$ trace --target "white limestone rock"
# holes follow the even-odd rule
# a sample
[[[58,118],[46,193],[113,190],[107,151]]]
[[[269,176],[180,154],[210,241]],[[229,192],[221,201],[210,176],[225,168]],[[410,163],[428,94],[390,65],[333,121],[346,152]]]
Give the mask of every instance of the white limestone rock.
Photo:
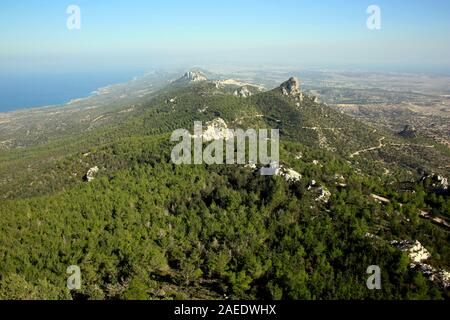
[[[202,134],[203,141],[208,142],[216,140],[224,139],[225,140],[233,139],[234,137],[232,130],[229,130],[227,125],[225,121],[221,118],[218,118],[206,123],[206,127]]]
[[[395,246],[402,251],[406,252],[413,263],[420,263],[427,260],[431,257],[431,255],[426,248],[422,246],[422,244],[418,241],[407,241],[409,240],[397,241],[396,240],[391,242],[391,244]]]
[[[278,165],[278,163],[272,163],[269,167],[261,168],[261,173],[263,169],[267,169],[272,168],[273,172],[273,175],[283,177],[289,182],[297,182],[301,180],[302,179],[302,175],[296,171],[291,168],[286,168],[282,165]]]
[[[292,181],[296,182],[301,180],[302,179],[302,175],[294,170],[289,168],[286,168],[284,173],[284,177],[285,177],[287,181]]]
[[[320,196],[316,198],[315,201],[320,202],[328,203],[329,199],[330,199],[332,194],[331,193],[326,187],[320,186],[322,187],[319,187]]]
[[[233,95],[239,97],[246,98],[252,96],[252,92],[247,88],[249,87],[244,86],[234,91]]]
[[[419,270],[426,277],[431,281],[432,281],[438,284],[447,290],[450,286],[450,272],[447,271],[443,269],[438,269],[428,264],[424,263],[420,263],[416,264],[413,263],[409,266],[414,269],[415,268]]]
[[[88,182],[90,182],[94,180],[95,179],[95,175],[99,172],[99,168],[96,166],[91,168],[90,168],[87,172],[85,176],[85,180]]]

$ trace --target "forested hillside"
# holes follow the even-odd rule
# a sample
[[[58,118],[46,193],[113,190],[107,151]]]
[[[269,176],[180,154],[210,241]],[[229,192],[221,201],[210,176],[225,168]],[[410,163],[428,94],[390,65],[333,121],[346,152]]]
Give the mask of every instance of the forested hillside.
[[[442,281],[432,281],[418,268],[411,268],[409,254],[392,245],[393,241],[418,240],[431,254],[428,263],[437,269],[450,270],[450,230],[432,218],[450,221],[450,192],[436,181],[437,176],[450,176],[442,164],[450,162],[450,150],[423,137],[403,137],[382,129],[368,126],[330,108],[313,97],[302,94],[301,98],[284,93],[280,88],[265,92],[255,90],[243,97],[235,86],[221,87],[211,80],[186,81],[182,78],[138,101],[131,112],[96,128],[48,136],[48,142],[0,151],[0,299],[218,299],[226,297],[232,299],[448,299],[448,293]],[[293,181],[281,176],[263,176],[250,167],[242,165],[174,165],[170,156],[174,143],[169,140],[171,132],[182,127],[192,131],[194,121],[207,122],[218,118],[223,119],[230,128],[277,128],[281,136],[280,163],[301,175],[301,179]],[[77,264],[82,270],[82,288],[71,292],[66,287],[66,268]],[[367,266],[378,265],[382,271],[382,290],[367,290]],[[93,167],[99,168],[94,180],[86,182],[86,173]],[[377,201],[374,195],[381,197],[387,201]],[[431,214],[426,219],[421,212]]]

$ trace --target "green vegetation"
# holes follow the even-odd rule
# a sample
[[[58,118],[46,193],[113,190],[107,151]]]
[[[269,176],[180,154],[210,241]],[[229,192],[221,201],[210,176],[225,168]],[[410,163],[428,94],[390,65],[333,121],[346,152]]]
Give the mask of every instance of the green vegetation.
[[[259,94],[247,99],[234,97],[215,88],[213,84],[206,82],[193,86],[168,87],[123,121],[94,130],[51,139],[49,143],[28,148],[11,150],[0,155],[0,190],[3,196],[0,205],[0,299],[220,299],[225,295],[233,299],[441,299],[449,297],[440,287],[410,268],[408,256],[389,244],[391,240],[406,239],[418,240],[430,251],[435,265],[450,269],[450,242],[448,230],[419,217],[419,209],[428,210],[445,218],[450,218],[449,193],[437,195],[426,180],[420,181],[418,171],[433,169],[435,164],[447,156],[436,153],[422,153],[421,148],[408,154],[392,146],[350,158],[351,153],[376,145],[382,136],[392,144],[403,142],[402,138],[388,132],[375,131],[306,97],[300,107],[276,91]],[[176,166],[170,162],[170,131],[180,128],[192,129],[193,121],[207,121],[222,117],[229,125],[244,128],[272,127],[280,129],[282,137],[281,162],[302,174],[301,182],[288,182],[282,177],[262,176],[243,166]],[[77,264],[82,269],[82,289],[70,292],[66,288],[66,267]],[[382,269],[382,290],[368,290],[366,268],[376,264]],[[312,180],[328,188],[332,195],[328,202],[316,201],[316,194],[307,188]],[[97,166],[101,169],[94,182],[84,182],[82,177],[91,166]],[[376,203],[371,197],[372,192],[392,199],[390,204]],[[403,176],[412,181],[408,190],[401,189],[392,181],[403,182]],[[389,168],[390,176],[382,175]],[[407,172],[415,167],[412,176]]]

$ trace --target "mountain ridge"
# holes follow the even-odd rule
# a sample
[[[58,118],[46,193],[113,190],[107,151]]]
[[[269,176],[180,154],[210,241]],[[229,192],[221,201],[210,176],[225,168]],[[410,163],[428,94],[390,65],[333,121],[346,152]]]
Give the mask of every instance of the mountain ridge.
[[[0,267],[0,297],[8,297],[8,290],[15,288],[26,297],[30,295],[71,299],[112,299],[219,298],[225,294],[233,299],[310,299],[315,298],[392,299],[398,297],[445,297],[441,282],[425,281],[420,269],[409,268],[408,257],[390,243],[418,243],[429,252],[428,270],[450,270],[448,231],[433,222],[434,217],[446,222],[450,217],[446,212],[448,188],[437,195],[437,178],[423,178],[425,172],[433,171],[446,156],[436,145],[429,148],[421,138],[404,138],[391,131],[373,127],[339,112],[300,90],[299,81],[289,79],[273,89],[243,97],[234,95],[235,83],[218,88],[216,80],[170,82],[171,74],[160,84],[161,88],[142,97],[129,112],[119,113],[131,107],[118,101],[116,112],[122,115],[100,126],[76,128],[66,135],[47,136],[48,141],[39,141],[22,148],[12,148],[0,153],[0,211],[3,231],[0,246],[5,262]],[[169,140],[173,130],[185,128],[191,132],[194,121],[216,123],[218,118],[223,127],[234,129],[280,129],[280,170],[276,176],[262,176],[250,165],[176,165],[171,162],[171,151],[175,143]],[[85,285],[79,293],[69,293],[59,286],[60,277],[74,258],[85,273]],[[377,262],[387,273],[382,292],[366,291],[366,270],[376,256]],[[419,215],[425,208],[431,216],[425,219]],[[447,176],[443,173],[438,180],[445,186]]]

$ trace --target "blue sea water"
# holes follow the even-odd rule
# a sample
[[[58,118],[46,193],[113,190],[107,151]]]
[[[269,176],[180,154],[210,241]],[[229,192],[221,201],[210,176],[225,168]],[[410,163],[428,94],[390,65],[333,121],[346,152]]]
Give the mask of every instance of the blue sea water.
[[[89,96],[91,92],[97,89],[111,84],[125,82],[130,80],[135,76],[141,74],[142,70],[128,70],[130,71],[110,72],[84,72],[62,73],[46,73],[0,73],[0,112],[5,112],[28,108],[61,104],[76,98]]]

